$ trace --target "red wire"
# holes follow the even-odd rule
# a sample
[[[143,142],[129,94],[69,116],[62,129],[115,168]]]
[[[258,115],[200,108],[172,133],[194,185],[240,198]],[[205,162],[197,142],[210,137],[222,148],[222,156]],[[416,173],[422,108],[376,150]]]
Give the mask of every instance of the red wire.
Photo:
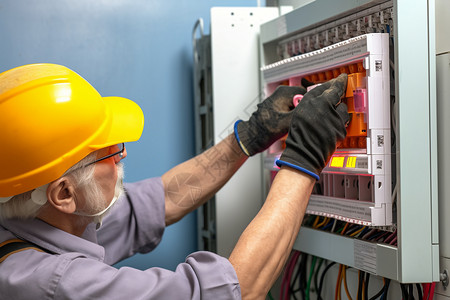
[[[430,284],[432,285],[431,286],[429,296],[430,294],[429,300],[433,300],[434,295],[435,285],[436,283],[434,282]]]
[[[286,281],[287,289],[287,293],[285,294],[286,298],[284,299],[289,300],[290,298],[290,285],[295,268],[296,265],[299,257],[300,256],[300,252],[296,251],[293,256],[293,257],[288,275],[287,282]]]
[[[393,238],[397,236],[397,228],[390,236],[386,238],[384,242],[388,244],[390,243]]]
[[[290,279],[291,281],[293,271],[297,262],[300,253],[299,251],[295,251],[291,256],[286,266],[285,265],[284,273],[282,278],[280,294],[280,300],[289,300],[290,296],[290,292],[289,288],[290,284]]]
[[[395,245],[397,241],[397,236],[395,236],[389,244],[391,245]]]
[[[431,283],[422,283],[423,289],[423,300],[429,300],[430,284]]]
[[[288,271],[287,268],[288,270],[289,263],[285,266],[282,279],[281,283],[280,296],[280,300],[282,300],[284,299],[285,285],[287,275]]]

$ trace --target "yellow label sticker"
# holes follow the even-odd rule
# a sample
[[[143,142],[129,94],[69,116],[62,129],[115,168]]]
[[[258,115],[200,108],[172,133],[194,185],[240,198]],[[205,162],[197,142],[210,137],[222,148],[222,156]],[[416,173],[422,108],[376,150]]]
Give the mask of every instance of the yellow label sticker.
[[[347,157],[346,167],[349,168],[355,168],[356,166],[356,157],[352,156],[348,156],[350,157]]]
[[[344,166],[344,162],[345,158],[346,157],[340,156],[336,157],[333,157],[330,164],[331,167],[342,168]]]

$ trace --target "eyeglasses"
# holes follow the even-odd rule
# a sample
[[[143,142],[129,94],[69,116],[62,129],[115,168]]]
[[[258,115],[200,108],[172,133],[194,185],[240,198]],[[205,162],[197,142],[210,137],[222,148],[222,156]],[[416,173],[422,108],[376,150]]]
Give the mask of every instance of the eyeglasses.
[[[114,152],[105,156],[95,160],[95,161],[89,163],[82,167],[86,167],[101,161],[104,160],[105,160],[111,157],[114,157],[115,163],[118,163],[123,157],[124,159],[124,152],[125,148],[124,143],[122,143],[110,147],[110,151],[114,151]]]

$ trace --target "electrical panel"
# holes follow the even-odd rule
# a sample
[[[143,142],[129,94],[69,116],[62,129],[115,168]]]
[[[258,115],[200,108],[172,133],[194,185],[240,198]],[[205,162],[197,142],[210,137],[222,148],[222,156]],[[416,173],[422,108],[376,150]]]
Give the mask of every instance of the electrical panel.
[[[301,55],[294,56],[263,67],[263,77],[269,93],[280,84],[300,85],[302,77],[313,83],[318,84],[336,77],[343,72],[348,74],[347,88],[343,101],[347,104],[350,117],[346,138],[336,151],[323,171],[309,202],[307,213],[317,215],[330,217],[358,224],[379,226],[392,225],[391,164],[389,58],[389,33],[372,33],[362,35]],[[275,145],[266,158],[270,163],[277,157],[278,150],[284,148]]]
[[[401,282],[429,282],[439,280],[439,245],[437,225],[437,165],[435,71],[434,53],[434,2],[420,2],[413,6],[405,0],[389,1],[372,0],[354,1],[337,1],[317,0],[260,26],[262,88],[268,96],[280,85],[300,85],[303,78],[315,84],[320,84],[343,73],[348,73],[347,89],[344,98],[351,116],[346,139],[338,148],[324,169],[310,198],[302,228],[294,245],[294,249]],[[266,151],[263,158],[264,176],[267,189],[278,169],[274,163],[284,149],[284,140],[282,139]]]

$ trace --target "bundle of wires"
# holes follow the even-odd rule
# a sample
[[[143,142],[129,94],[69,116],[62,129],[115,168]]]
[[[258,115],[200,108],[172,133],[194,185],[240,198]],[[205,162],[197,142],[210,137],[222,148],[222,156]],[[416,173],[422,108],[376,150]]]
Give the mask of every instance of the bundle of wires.
[[[318,275],[321,267],[324,261],[323,259],[305,254],[301,254],[297,251],[294,251],[287,263],[282,278],[280,294],[280,300],[297,299],[297,295],[299,294],[300,298],[305,300],[309,300],[313,284],[314,282],[316,290],[318,289]],[[327,270],[322,273],[321,284],[323,284],[323,278]],[[307,268],[309,264],[309,273],[308,275]]]
[[[280,300],[287,300],[292,299],[297,300],[297,293],[300,293],[301,299],[309,300],[312,289],[312,283],[314,283],[317,295],[317,300],[323,300],[322,295],[321,296],[324,283],[324,279],[329,269],[336,264],[335,262],[327,263],[324,259],[294,251],[291,255],[284,272],[282,280],[282,286],[280,294]],[[359,239],[397,246],[397,230],[391,231],[393,232],[350,223],[329,218],[310,215],[305,218],[303,225],[309,227]],[[368,291],[370,274],[362,271],[358,271],[358,287],[356,300],[386,300],[391,280],[383,277],[383,287],[373,296],[369,298]],[[432,300],[434,295],[435,283],[426,283],[420,284],[400,284],[403,300],[407,300],[414,299],[414,287],[416,287],[418,300]],[[336,284],[335,295],[335,300],[341,300],[342,284],[348,299],[352,300],[347,284],[346,272],[348,267],[344,265],[339,265],[338,275]],[[309,275],[307,275],[307,264],[310,260],[310,268]],[[319,276],[322,265],[326,265],[320,276],[320,281]],[[312,258],[308,261],[308,257]]]
[[[435,286],[436,283],[434,282],[432,283],[424,283],[422,284],[423,290],[423,300],[432,300],[434,296]]]
[[[301,254],[299,251],[293,251],[285,267],[281,283],[280,296],[279,300],[289,300],[292,294],[291,285],[292,276],[294,272],[297,263]],[[299,265],[298,270],[300,270],[300,266]]]

